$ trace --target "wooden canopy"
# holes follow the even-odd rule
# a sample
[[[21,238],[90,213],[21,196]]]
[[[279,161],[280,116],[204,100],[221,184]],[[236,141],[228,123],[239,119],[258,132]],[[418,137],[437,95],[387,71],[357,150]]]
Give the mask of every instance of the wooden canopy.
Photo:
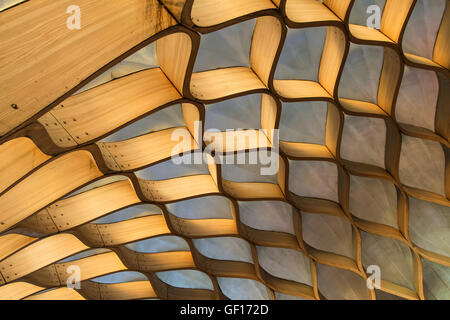
[[[324,266],[333,268],[336,279],[350,277],[364,292],[363,299],[401,298],[414,300],[427,298],[432,276],[424,271],[424,264],[437,264],[449,277],[450,256],[414,242],[410,234],[409,219],[412,202],[418,200],[443,208],[450,217],[450,3],[446,1],[445,11],[436,37],[432,59],[405,52],[402,47],[402,38],[417,0],[386,0],[380,30],[349,23],[355,0],[176,0],[78,0],[84,25],[78,30],[66,29],[67,9],[73,0],[29,0],[0,11],[0,299],[229,299],[218,279],[229,278],[249,279],[264,285],[272,299],[282,294],[308,299],[330,299],[336,282],[323,280],[319,272]],[[176,142],[171,139],[174,130],[183,129],[191,139],[182,146],[180,153],[203,150],[208,145],[198,140],[193,122],[206,120],[205,105],[252,94],[261,95],[260,122],[262,129],[279,129],[284,102],[322,101],[327,104],[325,145],[280,140],[279,167],[275,182],[238,182],[224,178],[221,164],[209,164],[206,173],[162,179],[143,179],[135,172],[169,161]],[[193,72],[202,37],[247,20],[255,20],[248,65]],[[316,81],[297,79],[275,79],[275,71],[289,29],[304,29],[326,26],[326,36]],[[435,109],[435,130],[401,122],[396,117],[396,103],[406,67],[426,70],[436,75],[440,87]],[[337,93],[351,44],[382,47],[384,51],[377,103],[342,98]],[[438,144],[445,158],[443,194],[403,181],[399,166],[403,146],[409,137]],[[345,159],[341,154],[343,132],[347,115],[382,120],[386,128],[384,167]],[[389,184],[396,193],[397,222],[396,227],[356,216],[349,205],[353,176]],[[369,275],[363,256],[372,247],[363,245],[362,233],[391,242],[406,252],[413,271],[413,287],[404,286],[400,279],[383,277],[383,265],[396,251],[387,249],[379,259],[382,270],[381,288],[366,288]],[[327,163],[337,167],[338,201],[294,193],[291,188],[293,164],[305,161]],[[301,212],[340,219],[350,226],[353,253],[350,257],[306,241]],[[240,201],[280,201],[291,207],[294,233],[257,229],[242,222],[239,206]],[[104,138],[173,105],[181,105],[184,125],[154,131],[118,142],[107,142]],[[77,92],[105,71],[152,43],[156,43],[157,67],[132,73],[82,92]],[[169,209],[171,204],[208,196],[223,197],[230,203],[230,218],[190,219],[179,217]],[[195,244],[196,239],[231,237],[245,240],[251,248],[251,262],[220,259],[204,255]],[[280,249],[307,262],[310,281],[295,281],[274,273],[261,261],[260,250]],[[210,289],[178,287],[163,280],[158,273],[175,270],[195,270],[207,275],[213,285]],[[185,240],[190,249],[156,252],[140,252],[130,249],[129,244],[162,236],[176,236]],[[111,223],[95,223],[97,219],[143,204],[151,204],[161,210]],[[145,276],[146,280],[106,283],[94,281],[100,276],[134,270]],[[81,288],[73,289],[66,286],[70,264],[81,268]],[[257,150],[263,142],[258,143],[232,152]]]

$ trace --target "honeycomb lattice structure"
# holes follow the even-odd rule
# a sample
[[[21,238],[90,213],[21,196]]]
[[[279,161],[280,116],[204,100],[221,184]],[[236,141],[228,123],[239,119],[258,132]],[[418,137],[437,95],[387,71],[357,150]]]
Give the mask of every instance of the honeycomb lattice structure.
[[[354,0],[230,0],[226,1],[206,0],[78,0],[87,26],[75,31],[61,26],[67,16],[66,9],[71,1],[31,0],[0,12],[0,48],[2,65],[0,106],[0,299],[227,299],[226,279],[248,279],[264,287],[269,298],[275,299],[290,296],[308,299],[354,298],[359,299],[425,299],[431,290],[430,264],[449,275],[450,259],[444,252],[413,241],[409,228],[410,211],[420,203],[426,224],[426,208],[439,208],[448,217],[450,204],[450,4],[447,0],[431,59],[406,52],[402,49],[402,38],[417,0],[386,0],[379,30],[349,23]],[[195,121],[204,121],[207,111],[203,106],[247,95],[259,95],[261,99],[261,129],[278,129],[285,102],[323,101],[327,105],[325,145],[280,140],[279,166],[275,182],[241,182],[224,179],[221,164],[208,164],[208,172],[159,180],[144,179],[135,172],[170,160],[171,152],[178,142],[170,139],[176,129],[183,129],[189,138],[180,148],[179,153],[204,150],[208,144],[199,139]],[[254,18],[255,23],[249,56],[249,67],[235,67],[193,72],[202,36]],[[275,72],[289,29],[306,29],[326,26],[326,34],[317,81],[297,79],[275,79]],[[406,67],[433,72],[439,81],[434,130],[397,120],[395,109]],[[351,44],[382,47],[384,53],[376,103],[339,97],[338,90]],[[383,165],[365,162],[364,152],[352,159],[342,157],[343,133],[349,116],[381,121],[386,126]],[[437,146],[442,155],[443,193],[432,190],[418,180],[403,181],[401,160],[405,157],[421,156],[407,151],[406,145],[412,138]],[[240,201],[282,201],[292,212],[293,233],[254,228],[241,221]],[[293,178],[305,163],[330,166],[336,169],[338,194],[335,200],[290,188]],[[154,131],[119,142],[107,142],[104,138],[156,112],[181,103],[184,126]],[[79,93],[74,93],[109,68],[151,43],[155,43],[159,67],[132,73]],[[393,224],[364,217],[364,205],[354,212],[350,194],[374,184],[371,207],[379,200],[376,186],[387,185],[395,194],[395,216]],[[186,219],[170,211],[171,204],[194,198],[200,205],[207,196],[218,196],[230,204],[230,218]],[[199,251],[196,241],[215,238],[246,242],[252,257],[246,261],[221,258],[220,245],[214,255]],[[211,282],[210,288],[182,288],[163,280],[163,272],[179,270],[197,270]],[[130,244],[163,236],[176,236],[185,240],[189,248],[156,252],[140,252],[130,249]],[[325,221],[348,231],[341,241],[351,241],[351,255],[336,249],[340,244],[316,241],[314,234],[326,238]],[[144,204],[152,204],[160,212],[149,212],[110,223],[95,223],[98,219]],[[92,280],[101,276],[134,270],[145,276],[144,280],[107,283]],[[277,262],[280,266],[288,260],[298,266],[297,277],[278,271],[264,258],[271,255],[281,257]],[[371,274],[370,264],[381,267],[381,288],[368,289],[365,282]],[[81,269],[81,288],[70,289],[65,285],[71,275],[67,270],[73,264]],[[269,134],[260,141],[227,151],[248,152],[275,143]],[[402,264],[408,267],[410,278],[385,270],[395,268]],[[370,142],[357,142],[354,148],[371,149]],[[449,227],[445,217],[444,228],[448,238]],[[49,17],[43,25],[37,21],[42,17]],[[26,33],[30,25],[37,26]]]

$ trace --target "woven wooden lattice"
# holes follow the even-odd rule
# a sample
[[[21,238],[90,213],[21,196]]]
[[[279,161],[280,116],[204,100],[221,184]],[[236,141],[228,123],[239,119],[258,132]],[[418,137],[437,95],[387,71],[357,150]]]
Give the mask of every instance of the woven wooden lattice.
[[[403,34],[416,4],[416,0],[386,0],[380,30],[348,23],[354,0],[229,0],[225,1],[207,0],[79,0],[85,26],[75,32],[64,27],[71,0],[32,0],[0,12],[0,143],[0,299],[133,299],[150,298],[173,299],[227,299],[217,278],[253,279],[266,286],[272,298],[284,294],[310,299],[333,298],[332,287],[338,282],[320,280],[319,269],[324,266],[332,267],[338,279],[349,279],[366,293],[363,299],[385,298],[386,294],[408,299],[425,299],[424,264],[432,262],[448,272],[450,257],[418,245],[411,240],[408,221],[412,201],[422,201],[448,211],[450,204],[450,4],[447,0],[431,60],[402,50]],[[159,180],[146,180],[135,175],[137,171],[169,160],[176,142],[170,139],[175,127],[116,142],[100,141],[119,130],[170,106],[181,104],[185,129],[191,140],[180,152],[204,149],[207,145],[196,140],[194,121],[205,121],[205,105],[251,94],[261,95],[261,129],[279,129],[283,102],[322,101],[327,102],[326,145],[320,145],[280,140],[279,168],[276,183],[235,182],[223,178],[221,164],[209,164],[209,173]],[[200,72],[193,71],[202,36],[250,19],[256,19],[249,56],[250,66],[223,68]],[[287,29],[326,27],[326,36],[317,81],[273,79],[286,38]],[[439,84],[434,130],[397,121],[395,109],[405,67],[427,70],[436,74]],[[340,98],[337,93],[351,43],[383,47],[384,52],[377,103]],[[444,196],[419,185],[411,185],[401,179],[399,164],[405,140],[412,138],[438,144],[445,159]],[[384,167],[341,158],[342,139],[346,116],[382,119],[386,128]],[[351,177],[360,177],[389,184],[396,191],[397,223],[393,226],[364,219],[350,211]],[[362,233],[407,253],[411,261],[413,288],[403,285],[401,279],[382,278],[380,289],[366,289],[367,270]],[[338,179],[338,201],[296,194],[289,188],[292,164],[304,161],[325,162],[336,166]],[[302,212],[333,217],[348,224],[352,236],[353,256],[349,257],[308,243],[302,235]],[[269,201],[284,201],[293,211],[294,234],[253,228],[241,222],[238,201]],[[133,73],[78,94],[72,95],[104,71],[155,41],[159,67]],[[229,200],[232,219],[183,219],[169,211],[168,204],[213,195]],[[209,237],[234,237],[248,241],[252,255],[252,262],[213,259],[201,253],[192,240]],[[310,280],[301,282],[273,274],[259,262],[259,248],[281,249],[302,263]],[[213,289],[191,289],[172,286],[158,277],[158,272],[183,269],[199,270],[210,278]],[[188,243],[190,250],[147,253],[132,251],[126,245],[140,240],[176,234]],[[99,218],[139,204],[153,204],[160,208],[160,214],[152,213],[109,224],[92,223]],[[96,277],[122,271],[139,271],[149,280],[109,284],[92,281]],[[76,264],[82,269],[81,289],[66,288],[67,267]],[[72,261],[61,260],[94,248],[105,248],[109,250]],[[395,261],[396,250],[387,250],[372,263],[382,266],[387,260]],[[97,181],[105,181],[98,187],[67,197],[75,191]],[[248,152],[260,146],[248,145],[240,151]],[[336,290],[345,292],[346,280]],[[121,179],[103,180],[118,175]]]

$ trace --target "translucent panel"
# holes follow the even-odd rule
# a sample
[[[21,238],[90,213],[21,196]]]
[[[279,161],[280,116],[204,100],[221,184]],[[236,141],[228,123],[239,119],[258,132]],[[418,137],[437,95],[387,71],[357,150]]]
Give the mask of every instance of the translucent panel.
[[[408,67],[406,66],[399,93],[396,106],[396,119],[400,122],[426,128],[432,131],[435,131],[435,118],[439,89],[439,85],[436,73],[432,71]]]
[[[154,205],[148,204],[142,204],[123,209],[111,214],[109,214],[92,222],[92,223],[97,224],[108,224],[131,219],[141,217],[158,214],[162,213],[160,208]]]
[[[275,299],[278,300],[308,300],[303,298],[295,296],[282,293],[278,292],[275,292]]]
[[[157,237],[139,241],[127,244],[126,247],[134,251],[142,253],[155,253],[159,252],[182,251],[189,251],[190,249],[189,245],[183,238],[175,236],[160,236],[162,237]]]
[[[27,0],[0,0],[0,11],[4,10],[18,4],[22,2],[24,2]]]
[[[292,142],[300,142],[325,145],[326,122],[327,116],[327,102],[312,101],[314,102],[306,102],[284,103],[283,104],[280,123],[280,140]]]
[[[404,51],[410,53],[431,59],[432,59],[435,40],[439,29],[443,14],[446,0],[417,0],[405,31],[402,45]]]
[[[59,289],[60,288],[49,288],[51,289],[47,289],[40,291],[36,294],[30,295],[32,296],[36,296],[34,295],[41,294],[47,292],[51,292],[51,291]],[[23,0],[26,1],[28,0]]]
[[[302,235],[305,242],[317,249],[342,255],[353,258],[352,229],[350,222],[345,219],[340,217],[322,214],[314,214],[302,212]]]
[[[450,300],[450,267],[442,265],[423,259],[422,258],[423,274],[423,281],[425,298],[433,300]]]
[[[113,80],[112,74],[112,70],[110,69],[99,75],[87,84],[74,93],[74,95],[79,94],[88,90],[96,87],[111,81],[112,80]]]
[[[450,257],[450,207],[443,206],[436,204],[409,197],[409,232],[411,239],[411,241],[421,248]]]
[[[186,219],[197,219],[220,218],[233,218],[232,214],[231,209],[232,204],[227,198],[219,196],[207,196],[198,198],[181,201],[169,204],[166,205],[169,212],[178,217]]]
[[[332,200],[338,202],[338,197],[337,187],[338,181],[338,172],[337,167],[334,163],[323,161],[289,161],[290,166],[289,179],[289,190],[298,195],[308,197],[322,198]]]
[[[260,122],[261,104],[261,95],[257,94],[253,94],[236,98],[213,104],[206,105],[205,131],[209,129],[216,129],[220,131],[225,131],[228,129],[259,129],[261,126]]]
[[[379,300],[408,300],[401,297],[397,296],[396,295],[385,292],[384,291],[375,289],[376,295],[376,299]]]
[[[348,160],[369,164],[384,168],[384,157],[386,141],[386,126],[384,120],[380,119],[363,117],[349,116],[346,115],[342,138],[341,151],[341,157]]]
[[[246,240],[235,237],[218,237],[216,238],[194,239],[193,241],[196,248],[204,255],[212,259],[225,260],[246,262],[253,263],[253,259],[250,245]]]
[[[253,228],[261,230],[284,232],[286,233],[295,234],[293,223],[293,207],[285,202],[277,201],[258,201],[256,202],[239,202],[240,218],[243,223]]]
[[[354,215],[361,219],[387,225],[396,228],[398,227],[397,216],[397,192],[395,186],[391,183],[385,180],[368,178],[350,175],[350,212]]]
[[[275,78],[288,80],[292,79],[311,80],[318,81],[318,72],[323,48],[326,34],[326,27],[317,27],[315,28],[293,29],[288,29],[288,31],[284,46],[275,73]]]
[[[96,249],[91,249],[71,256],[62,260],[59,261],[59,263],[63,263],[77,260],[102,253],[111,252],[111,250],[110,249],[102,248],[94,248]]]
[[[402,144],[399,168],[400,180],[403,184],[433,192],[445,196],[445,156],[441,145],[437,142],[402,135]]]
[[[157,67],[159,66],[157,59],[156,52],[156,42],[153,42],[121,61],[116,67],[112,69],[112,77],[115,78],[121,77],[132,73],[146,69]]]
[[[393,239],[375,235],[364,232],[361,232],[362,240],[362,260],[364,268],[366,269],[371,265],[379,266],[381,271],[381,279],[389,281],[408,288],[415,291],[412,254],[410,248],[405,244],[399,241]]]
[[[192,164],[194,163],[191,157],[193,155],[189,154],[181,157],[183,164],[176,164],[176,163],[171,160],[165,161],[144,169],[135,172],[136,176],[139,178],[147,180],[162,180],[169,179],[177,177],[194,175],[209,174],[208,168],[206,164]],[[191,164],[184,164],[185,163],[193,163]]]
[[[116,142],[129,139],[155,131],[176,127],[182,127],[186,126],[181,111],[181,105],[175,105],[161,110],[131,124],[101,140],[103,142]]]
[[[219,277],[217,278],[220,288],[225,296],[233,300],[267,300],[271,299],[270,293],[266,287],[261,283],[257,281],[248,279],[232,278],[225,278]]]
[[[143,274],[139,272],[129,271],[122,271],[124,272],[119,272],[99,277],[92,279],[92,281],[100,283],[108,284],[115,283],[120,283],[136,281],[148,281],[148,278]]]
[[[156,52],[156,43],[152,41],[152,43],[134,53],[106,71],[98,76],[80,89],[74,94],[78,94],[85,91],[110,81],[115,79],[121,77],[140,71],[147,69],[154,68],[159,66],[157,59]]]
[[[369,294],[365,280],[353,272],[321,264],[317,264],[318,287],[320,292],[329,300],[369,300]]]
[[[349,22],[352,24],[356,24],[360,25],[367,26],[367,20],[373,13],[372,11],[368,11],[369,6],[373,5],[377,5],[380,9],[382,14],[385,4],[386,0],[355,0],[352,8]]]
[[[349,54],[345,65],[344,70],[339,87],[339,96],[343,98],[366,101],[367,102],[377,103],[377,97],[379,81],[383,60],[383,47],[377,46],[367,46],[351,44]]]
[[[263,175],[261,169],[264,167],[259,164],[252,164],[249,159],[253,154],[255,159],[257,163],[259,158],[257,151],[252,151],[245,154],[241,154],[244,160],[238,160],[241,158],[235,158],[235,164],[222,164],[222,177],[227,180],[238,182],[256,182],[277,183],[277,179],[276,172],[272,175]],[[278,156],[273,158],[278,161]],[[238,163],[246,163],[244,164],[236,164]],[[265,153],[270,155],[270,152]]]
[[[255,23],[255,18],[226,28],[225,28],[210,34],[203,35],[201,40],[200,47],[196,60],[194,68],[194,72],[197,72],[225,67],[240,66],[249,66],[249,56],[252,36]]]
[[[269,247],[257,246],[258,257],[258,261],[261,267],[267,272],[276,277],[305,284],[312,286],[312,281],[310,260],[302,253],[298,251],[290,249]]]
[[[127,180],[128,178],[124,176],[118,175],[113,175],[115,176],[111,176],[103,178],[102,178],[83,187],[70,194],[63,198],[68,198],[87,191],[106,185],[119,181]]]
[[[157,277],[166,283],[175,287],[183,288],[204,289],[214,290],[211,280],[208,275],[200,271],[194,270],[179,270],[175,271],[156,272]]]

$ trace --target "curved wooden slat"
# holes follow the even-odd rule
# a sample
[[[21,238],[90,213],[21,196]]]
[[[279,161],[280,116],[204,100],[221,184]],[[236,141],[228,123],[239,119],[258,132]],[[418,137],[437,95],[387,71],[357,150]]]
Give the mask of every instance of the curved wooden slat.
[[[45,288],[29,283],[25,282],[15,282],[0,286],[0,300],[18,300],[24,298],[40,291],[44,290]]]
[[[97,243],[97,246],[114,246],[156,236],[171,234],[168,228],[163,215],[152,215],[109,224],[90,224],[88,229],[84,228],[87,226],[80,227],[79,229],[90,242],[97,242],[95,239],[101,238],[101,243]],[[96,234],[94,238],[91,228],[96,229],[98,234]]]
[[[280,141],[280,148],[282,151],[288,158],[300,160],[300,159],[307,160],[318,159],[329,160],[333,160],[334,158],[327,147],[322,145],[292,142]]]
[[[199,148],[186,127],[177,127],[154,132],[128,140],[117,142],[101,142],[97,143],[102,153],[108,168],[114,171],[127,171],[134,170],[168,159],[172,156],[175,149],[181,154],[189,151],[193,151]],[[183,138],[181,142],[173,138],[174,134],[181,134],[184,130],[185,136],[189,137],[189,141]],[[150,151],[147,148],[148,145],[157,146]]]
[[[323,3],[337,15],[341,20],[346,21],[348,20],[350,13],[350,11],[353,6],[354,0],[324,0]]]
[[[450,38],[449,34],[450,26],[450,5],[447,0],[445,11],[442,19],[441,24],[436,40],[433,55],[433,61],[435,61],[448,70],[450,70],[450,56],[449,51],[450,42],[449,38]]]
[[[62,263],[56,263],[32,273],[26,277],[26,278],[34,283],[38,283],[47,287],[58,286],[65,286],[71,274],[69,267],[78,267],[80,271],[80,281],[83,281],[104,275],[117,272],[128,270],[126,266],[122,262],[115,252],[108,252]]]
[[[200,219],[196,220],[190,219],[185,219],[177,217],[169,213],[168,218],[170,224],[174,231],[184,236],[191,238],[197,238],[209,236],[220,236],[237,235],[239,234],[236,223],[235,219]]]
[[[191,33],[175,33],[157,40],[156,45],[156,53],[161,70],[162,70],[171,82],[182,95],[185,95],[189,88],[189,82],[193,67],[193,58],[197,52],[198,48],[199,37],[195,34]]]
[[[294,27],[309,26],[320,26],[325,25],[338,24],[342,23],[341,19],[338,17],[322,3],[318,1],[312,0],[302,0],[298,1],[292,0],[285,0],[285,13],[288,20],[287,24]]]
[[[226,193],[232,197],[239,200],[271,199],[283,200],[284,196],[283,192],[277,184],[265,183],[261,183],[251,182],[253,183],[235,182],[222,179],[222,185]]]
[[[157,298],[154,290],[151,285],[149,281],[132,281],[134,282],[114,283],[110,284],[96,283],[90,282],[89,285],[84,281],[81,291],[84,295],[88,296],[90,299],[101,300],[130,300],[134,299]]]
[[[17,138],[0,145],[0,153],[2,156],[2,161],[0,165],[0,193],[6,189],[16,181],[23,177],[25,174],[34,169],[49,159],[51,158],[42,152],[29,138],[23,137],[21,138]]]
[[[193,24],[197,27],[209,27],[219,25],[237,18],[241,18],[253,13],[276,8],[269,0],[252,0],[244,2],[237,0],[232,0],[224,2],[219,2],[212,0],[195,0],[192,7],[191,17]]]
[[[3,40],[1,49],[2,55],[1,82],[5,84],[0,100],[1,119],[0,135],[3,135],[42,110],[70,90],[79,87],[82,82],[103,67],[105,62],[110,62],[157,33],[175,24],[175,20],[170,15],[156,0],[129,0],[118,2],[83,0],[77,3],[83,14],[83,27],[75,31],[64,25],[69,17],[65,11],[73,4],[69,0],[57,1],[46,0],[42,2],[29,1],[4,12],[0,17],[3,27],[0,36]],[[41,34],[48,34],[47,41],[42,41]],[[54,44],[54,50],[48,50],[48,43]],[[18,105],[16,110],[11,105]],[[42,64],[47,66],[43,71]],[[81,51],[80,44],[84,45]],[[23,55],[23,50],[28,53]]]
[[[155,68],[135,73],[115,80],[70,97],[61,104],[50,111],[48,116],[40,118],[39,122],[46,128],[55,144],[64,147],[67,140],[64,135],[69,134],[75,143],[80,144],[92,141],[134,120],[167,104],[172,103],[181,98],[177,91],[159,68]],[[58,124],[64,129],[55,132]],[[45,117],[53,116],[56,121]],[[103,119],[100,123],[99,118]]]
[[[123,180],[90,190],[68,198],[58,201],[47,208],[48,213],[51,217],[59,231],[64,231],[79,225],[96,219],[106,214],[131,205],[139,203],[140,199],[136,195],[134,188],[129,180]]]
[[[0,236],[0,261],[16,251],[37,240],[37,238],[32,237],[20,234],[13,233]]]
[[[353,42],[361,44],[367,44],[387,46],[395,46],[397,45],[401,47],[401,42],[404,31],[415,4],[416,0],[395,1],[391,0],[387,0],[383,12],[381,22],[380,30],[374,29],[364,26],[349,24],[350,36]]]
[[[205,102],[206,103],[210,103],[232,97],[242,93],[246,93],[257,92],[266,89],[264,85],[254,72],[250,68],[244,67],[235,67],[233,68],[226,68],[194,73],[192,74],[191,83],[191,92],[193,97]]]
[[[136,257],[137,257],[135,266],[144,272],[155,272],[167,270],[188,269],[192,268],[196,268],[192,255],[191,251],[173,251],[169,252],[149,253],[135,253]]]
[[[0,206],[2,210],[0,213],[0,231],[5,230],[28,216],[75,189],[89,182],[94,179],[102,176],[102,172],[98,168],[93,157],[90,152],[84,150],[80,150],[62,156],[51,162],[34,172],[0,197]],[[65,176],[70,176],[70,179],[66,179]]]
[[[213,178],[209,175],[193,175],[195,176],[180,177],[166,180],[154,181],[139,179],[139,184],[141,185],[142,191],[146,198],[152,201],[164,203],[183,200],[195,197],[218,194],[219,190]]]
[[[90,248],[85,245],[79,239],[72,235],[63,233],[49,237],[33,243],[24,248],[5,259],[0,262],[0,272],[8,283],[9,282],[24,276],[49,264]]]
[[[283,101],[304,101],[313,100],[315,101],[320,100],[331,101],[332,98],[328,92],[318,83],[314,81],[302,80],[274,80],[274,86],[275,90]]]

